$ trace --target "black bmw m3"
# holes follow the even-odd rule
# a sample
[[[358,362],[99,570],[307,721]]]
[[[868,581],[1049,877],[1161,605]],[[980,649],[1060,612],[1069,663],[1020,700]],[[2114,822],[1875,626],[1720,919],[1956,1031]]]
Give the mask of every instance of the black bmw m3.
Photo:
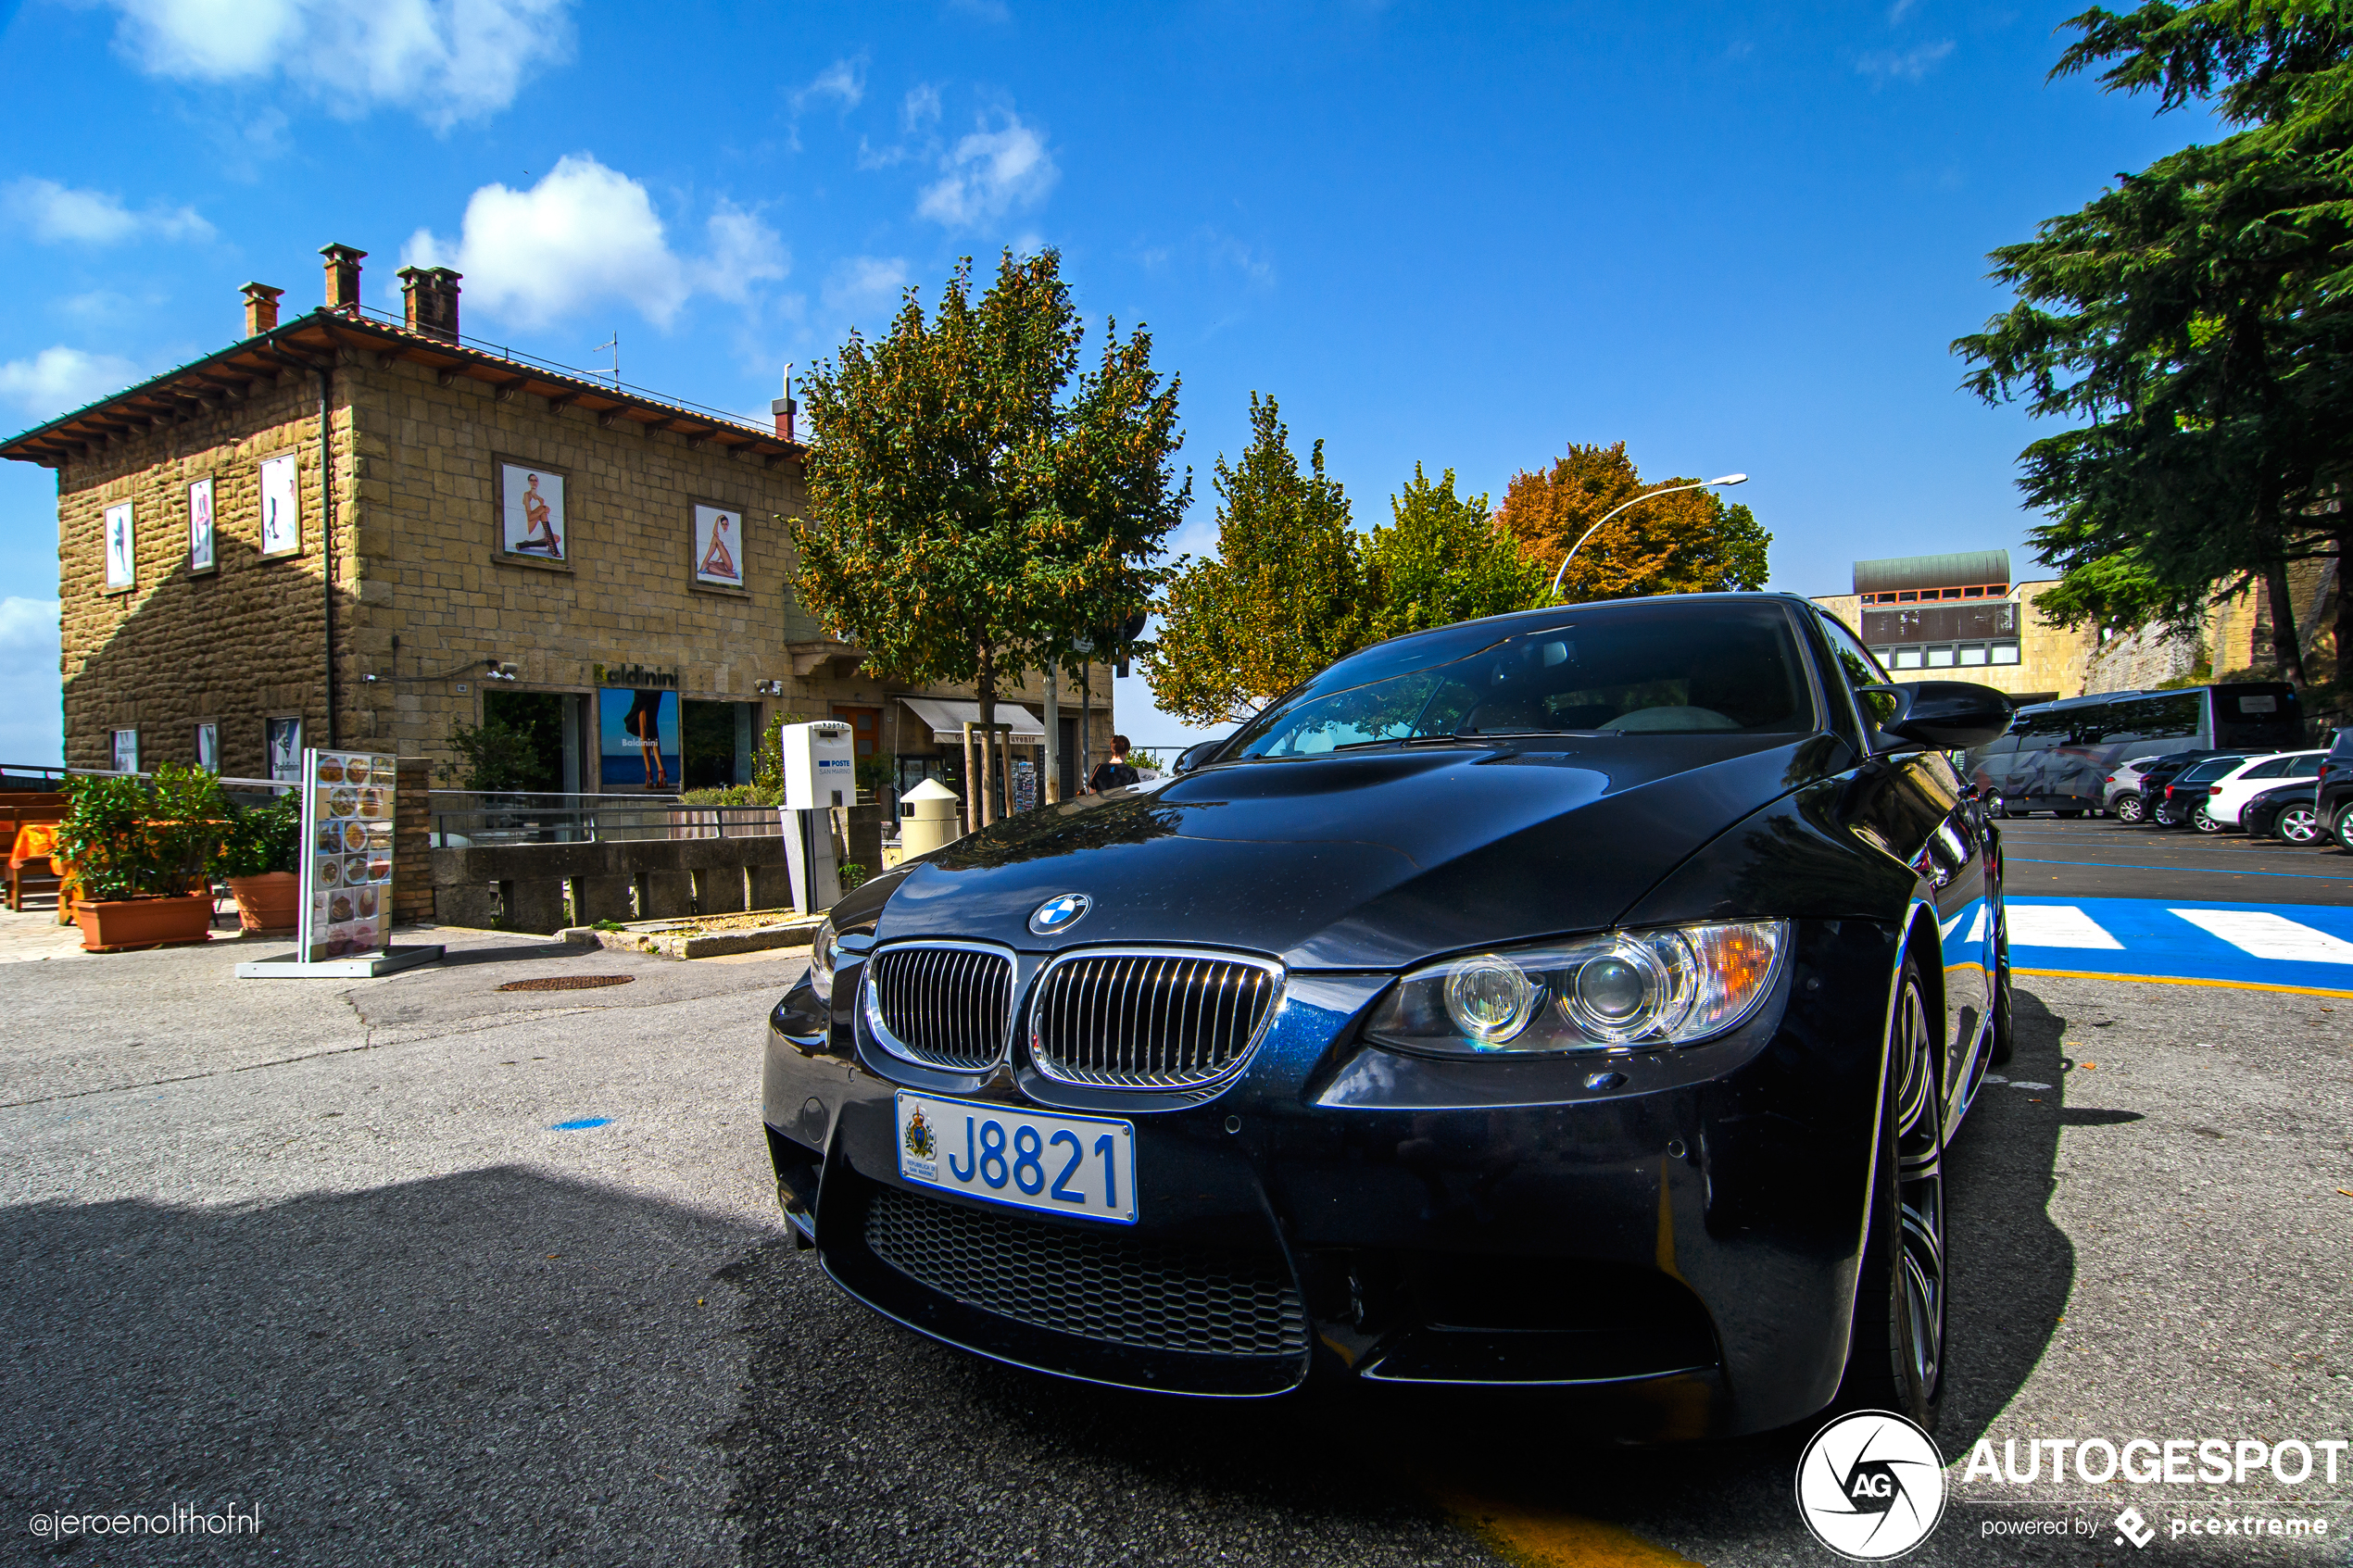
[[[1316,1377],[1579,1390],[1623,1436],[1655,1439],[1743,1434],[1799,1421],[1843,1396],[1932,1422],[1943,1385],[1947,1261],[1942,1156],[2010,1028],[1998,838],[1942,753],[2001,734],[2009,709],[1998,692],[1952,682],[1894,686],[1847,629],[1802,598],[1750,594],[1615,601],[1529,611],[1400,637],[1339,660],[1166,781],[1027,811],[872,881],[833,909],[806,980],[774,1008],[765,1048],[763,1113],[785,1215],[838,1286],[892,1320],[988,1357],[1069,1377],[1195,1396],[1273,1396]]]

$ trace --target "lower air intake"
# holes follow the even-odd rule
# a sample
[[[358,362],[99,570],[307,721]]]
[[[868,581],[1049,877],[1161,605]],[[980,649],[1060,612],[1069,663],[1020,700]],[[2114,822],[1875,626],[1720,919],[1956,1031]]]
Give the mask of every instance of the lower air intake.
[[[1160,1245],[1126,1234],[1083,1232],[935,1201],[891,1187],[876,1187],[866,1217],[865,1242],[875,1254],[901,1273],[959,1302],[1033,1325],[1090,1339],[1153,1349],[1229,1356],[1297,1357],[1305,1350],[1307,1327],[1301,1299],[1279,1259]]]

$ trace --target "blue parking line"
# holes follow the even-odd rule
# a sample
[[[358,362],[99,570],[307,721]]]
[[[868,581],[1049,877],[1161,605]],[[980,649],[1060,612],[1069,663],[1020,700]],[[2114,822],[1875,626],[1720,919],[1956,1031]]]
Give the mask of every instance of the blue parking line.
[[[2338,944],[2353,944],[2353,908],[2239,902],[2035,897],[2008,898],[2011,960],[2018,969],[2314,989],[2353,996],[2353,960]],[[2237,936],[2235,941],[2184,916],[2257,916],[2253,921],[2215,920],[2210,923]],[[2319,960],[2282,955],[2301,946],[2304,951],[2323,955]]]
[[[2229,868],[2199,868],[2181,866],[2157,866],[2098,861],[2050,859],[2005,855],[2003,863],[2037,864],[2055,864],[2102,869],[2124,869],[2178,872],[2210,870],[2216,874],[2269,876],[2306,880],[2322,880],[2353,882],[2353,874],[2296,873],[2240,870]]]

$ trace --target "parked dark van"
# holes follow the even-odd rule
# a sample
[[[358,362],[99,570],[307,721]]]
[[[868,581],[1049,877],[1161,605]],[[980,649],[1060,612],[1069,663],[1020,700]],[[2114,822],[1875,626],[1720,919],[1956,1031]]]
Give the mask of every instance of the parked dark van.
[[[2294,749],[2304,744],[2304,725],[2296,691],[2286,683],[2230,683],[2173,690],[2103,693],[2020,709],[2007,734],[1969,754],[1967,775],[1986,797],[1997,796],[2008,814],[2047,809],[2067,817],[2100,809],[2106,778],[2118,765],[2143,757],[2195,750],[2228,750],[2250,753]]]

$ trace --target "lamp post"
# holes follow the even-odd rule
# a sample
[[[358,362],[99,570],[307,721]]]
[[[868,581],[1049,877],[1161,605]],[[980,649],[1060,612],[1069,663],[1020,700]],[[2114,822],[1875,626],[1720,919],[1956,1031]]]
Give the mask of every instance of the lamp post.
[[[1551,597],[1557,598],[1566,570],[1579,549],[1600,529],[1619,514],[1642,501],[1667,494],[1710,487],[1727,487],[1747,482],[1745,473],[1734,473],[1705,481],[1667,486],[1644,493],[1613,509],[1585,532],[1571,547],[1555,574],[1551,589]]]

